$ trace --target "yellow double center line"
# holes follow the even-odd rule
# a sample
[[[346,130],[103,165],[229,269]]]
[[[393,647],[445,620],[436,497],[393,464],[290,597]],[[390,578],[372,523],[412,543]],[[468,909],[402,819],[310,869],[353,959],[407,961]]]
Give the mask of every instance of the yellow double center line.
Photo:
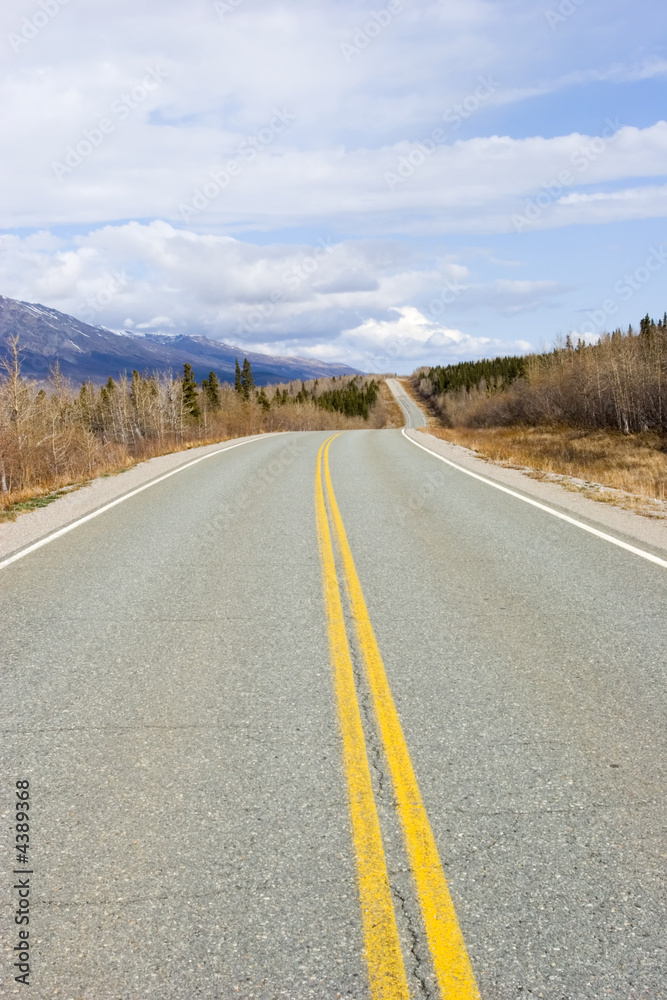
[[[338,578],[324,492],[325,485],[330,515],[355,629],[355,634],[372,697],[376,721],[393,785],[402,829],[435,972],[443,1000],[475,1000],[480,996],[421,796],[332,485],[328,457],[333,435],[319,448],[315,481],[315,507],[330,651],[341,728],[367,960],[372,1000],[409,1000],[410,993],[405,972],[370,773]]]

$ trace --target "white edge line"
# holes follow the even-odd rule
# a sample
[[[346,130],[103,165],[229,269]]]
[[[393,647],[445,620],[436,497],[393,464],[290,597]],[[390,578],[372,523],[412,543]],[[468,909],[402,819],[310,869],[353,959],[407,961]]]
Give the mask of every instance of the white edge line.
[[[426,420],[424,415],[396,378],[391,378],[391,381],[397,383],[399,396],[389,387],[402,410],[405,418],[408,420],[410,419],[410,405],[422,420]],[[418,429],[409,427],[402,429]],[[400,398],[402,395],[403,399]]]
[[[130,498],[178,473],[195,465],[202,461],[232,449],[263,439],[264,435],[248,440],[229,445],[190,461],[111,501],[94,511],[47,535],[0,562],[0,570],[4,568],[80,526]]]
[[[416,441],[406,434],[407,429],[403,428],[402,433],[406,440],[461,472],[554,516],[589,533],[636,555],[664,568],[667,568],[667,561],[644,550],[625,542],[541,503],[469,470],[446,458]]]

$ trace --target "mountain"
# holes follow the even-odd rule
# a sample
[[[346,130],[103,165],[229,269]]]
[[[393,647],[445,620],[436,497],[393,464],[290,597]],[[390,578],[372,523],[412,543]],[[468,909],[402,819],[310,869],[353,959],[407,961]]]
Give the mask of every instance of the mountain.
[[[21,370],[24,375],[39,379],[46,378],[57,360],[62,374],[75,381],[91,380],[97,384],[135,369],[143,373],[170,369],[181,373],[184,363],[189,362],[198,381],[214,371],[222,381],[234,380],[235,360],[242,362],[245,356],[251,362],[256,383],[260,385],[302,379],[358,374],[354,368],[301,358],[280,357],[253,353],[201,336],[134,335],[126,332],[119,334],[104,328],[89,325],[57,310],[0,296],[0,358],[7,356],[11,337],[18,336],[21,350]]]

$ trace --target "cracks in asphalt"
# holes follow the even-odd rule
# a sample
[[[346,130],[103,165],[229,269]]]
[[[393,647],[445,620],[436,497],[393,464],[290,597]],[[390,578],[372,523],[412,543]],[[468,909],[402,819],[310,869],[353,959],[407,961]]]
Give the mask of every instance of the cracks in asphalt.
[[[39,629],[40,625],[49,626],[55,623],[61,625],[87,623],[91,623],[97,626],[104,625],[120,626],[126,628],[131,625],[154,624],[208,624],[216,622],[245,622],[257,624],[257,615],[244,614],[214,613],[202,616],[193,616],[175,615],[166,616],[150,615],[117,617],[105,616],[94,617],[87,613],[79,615],[72,614],[43,617],[36,623],[30,624],[33,631]],[[263,613],[263,620],[284,622],[284,615],[278,614],[269,615]],[[304,600],[303,605],[307,607],[311,606],[310,602]]]
[[[385,765],[384,754],[377,730],[377,724],[370,691],[359,651],[357,647],[355,624],[346,588],[341,586],[341,593],[346,631],[348,638],[358,704],[363,728],[376,803],[395,814],[396,806],[390,777],[387,773]],[[343,579],[343,574],[339,572],[339,580]],[[336,553],[338,563],[339,553]]]
[[[417,1000],[436,1000],[436,994],[431,987],[427,978],[429,969],[423,954],[423,941],[415,926],[412,914],[414,900],[409,901],[407,897],[408,893],[404,893],[393,883],[391,889],[393,898],[398,902],[398,911],[401,918],[400,922],[406,929],[411,967],[412,979],[417,986],[412,996]]]
[[[379,816],[392,898],[412,1000],[436,1000],[438,993],[432,976],[428,946],[421,923],[419,908],[410,869],[407,863],[405,846],[391,777],[388,772],[366,674],[356,642],[356,634],[353,615],[345,589],[341,587],[344,617],[349,643],[357,698],[364,734],[374,796]]]
[[[395,806],[391,785],[391,781],[385,770],[383,752],[377,735],[375,715],[371,702],[370,692],[368,691],[363,672],[359,664],[356,651],[351,649],[355,683],[366,743],[368,757],[371,770],[376,801],[380,801],[383,806]]]
[[[402,840],[402,833],[391,778],[386,769],[384,754],[376,728],[376,721],[370,693],[357,651],[351,645],[351,654],[357,695],[365,738],[375,800],[381,820],[383,844],[387,861],[390,886],[404,957],[411,995],[414,1000],[436,1000],[436,993],[429,983],[429,971],[428,948],[421,926],[418,903],[414,891],[411,873],[405,861],[405,850]]]

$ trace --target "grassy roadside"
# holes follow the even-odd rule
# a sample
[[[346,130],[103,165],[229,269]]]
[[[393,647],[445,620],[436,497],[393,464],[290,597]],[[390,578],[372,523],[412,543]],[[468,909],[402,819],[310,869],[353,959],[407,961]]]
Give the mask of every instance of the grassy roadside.
[[[94,469],[91,475],[73,483],[64,475],[46,483],[39,483],[23,490],[18,490],[5,495],[3,504],[0,508],[0,524],[15,520],[21,514],[46,506],[71,492],[78,490],[90,484],[96,479],[120,474],[152,458],[193,449],[222,442],[230,439],[227,437],[213,437],[209,439],[189,441],[178,444],[166,444],[161,448],[157,442],[151,442],[152,447],[146,448],[139,457],[134,458],[124,453],[116,462],[111,461]]]
[[[397,429],[404,426],[404,420],[402,411],[393,394],[389,388],[384,378],[380,384],[380,394],[386,409],[386,416],[384,426],[385,429]]]
[[[26,499],[22,501],[18,500],[0,509],[0,523],[15,520],[19,514],[24,513],[47,506],[56,500],[87,485],[85,482],[70,485],[48,493],[42,493],[35,495],[29,491]]]
[[[550,427],[448,428],[429,426],[427,431],[434,436],[474,451],[479,457],[507,467],[517,468],[534,478],[556,481],[566,488],[600,502],[611,503],[651,517],[667,518],[667,441],[660,435],[651,433],[626,435],[610,430],[585,430],[556,426]]]
[[[397,380],[405,391],[419,408],[424,415],[424,426],[438,428],[441,426],[441,422],[431,410],[428,404],[417,392],[410,377],[400,377]]]
[[[215,433],[199,437],[195,436],[179,442],[172,439],[163,441],[143,439],[132,449],[114,442],[109,443],[83,473],[80,468],[74,473],[50,474],[24,488],[3,493],[0,500],[0,523],[14,521],[20,515],[50,504],[70,492],[83,488],[98,478],[122,473],[152,458],[202,447],[269,430],[353,429],[363,427],[376,427],[397,428],[403,426],[402,413],[385,381],[381,379],[379,399],[368,421],[322,410],[307,412],[306,417],[290,414],[290,406],[277,412],[280,419],[284,412],[287,416],[284,428],[279,418],[275,427],[264,428],[261,419],[261,412],[257,406],[252,418],[231,427],[227,434]],[[195,434],[196,429],[191,428],[190,433]]]

